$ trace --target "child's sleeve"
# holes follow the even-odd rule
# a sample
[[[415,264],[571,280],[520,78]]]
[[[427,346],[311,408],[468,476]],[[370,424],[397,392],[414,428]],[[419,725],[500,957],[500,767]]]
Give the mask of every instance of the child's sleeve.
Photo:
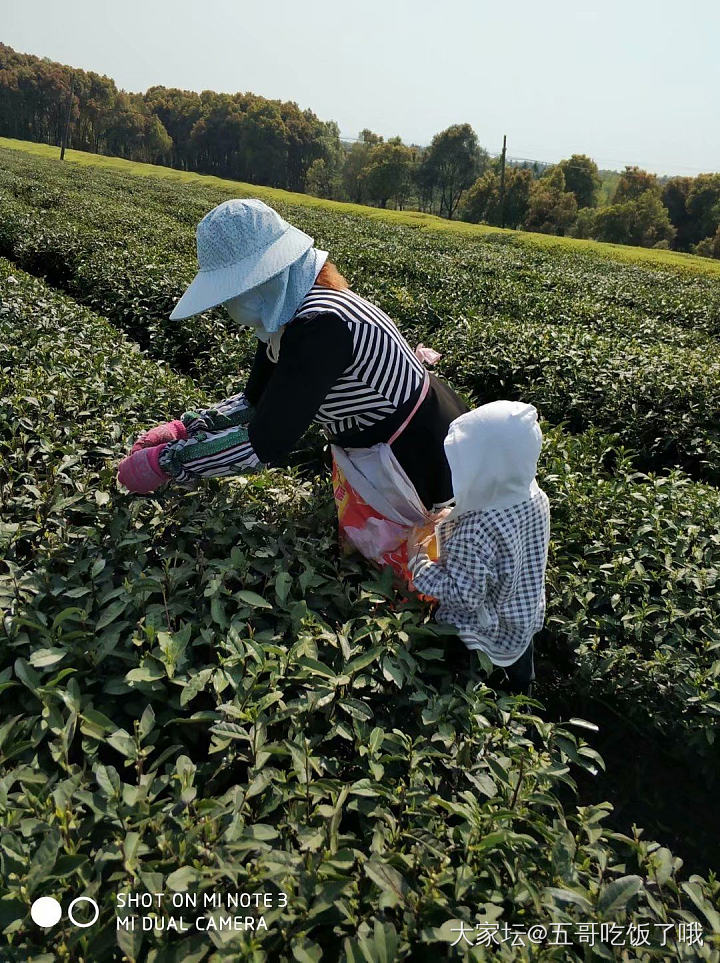
[[[416,589],[421,593],[429,595],[446,605],[455,605],[470,609],[477,608],[485,600],[487,580],[491,573],[492,553],[489,546],[480,539],[475,532],[456,532],[446,541],[444,556],[441,560],[432,562],[422,548],[408,562]]]

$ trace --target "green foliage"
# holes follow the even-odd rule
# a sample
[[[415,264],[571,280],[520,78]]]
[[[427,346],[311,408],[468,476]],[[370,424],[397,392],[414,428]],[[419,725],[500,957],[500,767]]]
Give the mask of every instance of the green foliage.
[[[163,182],[176,193],[182,193],[191,184],[201,196],[213,191],[224,197],[255,196],[272,205],[291,205],[302,210],[353,216],[361,215],[364,220],[379,221],[384,225],[410,227],[419,232],[429,231],[453,238],[478,239],[551,252],[589,254],[607,261],[624,263],[686,276],[720,278],[720,265],[713,260],[683,252],[626,247],[552,235],[496,229],[463,221],[441,218],[423,209],[400,211],[378,209],[344,201],[330,201],[299,193],[291,194],[281,190],[219,178],[200,176],[192,172],[73,150],[65,154],[68,167],[92,168],[94,177],[101,172],[138,176],[157,182]],[[49,145],[0,137],[0,148],[33,157],[39,162],[50,159],[55,167],[57,148]]]
[[[679,250],[689,250],[692,243],[699,238],[693,216],[687,211],[687,199],[693,183],[693,177],[675,177],[669,179],[663,186],[661,198],[662,202],[668,210],[669,220],[676,229],[675,244]]]
[[[612,200],[614,205],[637,200],[648,191],[659,196],[660,190],[656,175],[643,170],[636,166],[626,166],[617,184]]]
[[[325,161],[323,158],[317,158],[309,167],[306,178],[306,188],[308,192],[316,196],[326,198],[331,197],[333,192],[333,181]]]
[[[432,186],[437,186],[440,196],[440,215],[452,219],[463,193],[469,188],[487,164],[488,154],[479,148],[476,135],[469,124],[456,124],[435,135],[423,159],[421,167],[421,180]]]
[[[714,235],[720,226],[720,173],[714,174],[702,174],[694,179],[689,189],[686,201],[687,212],[693,220],[695,227],[695,236],[697,240]]]
[[[565,189],[573,193],[579,209],[592,207],[596,205],[601,182],[597,165],[593,160],[586,155],[580,154],[573,154],[570,158],[560,161],[558,166],[563,172],[565,180]]]
[[[570,233],[573,237],[580,238],[589,238],[593,236],[596,212],[594,208],[590,207],[584,207],[578,210],[577,216],[575,222],[572,226]]]
[[[193,225],[226,191],[42,163],[5,152],[0,249],[101,313],[106,319],[10,265],[0,263],[0,467],[3,639],[0,649],[0,872],[7,886],[0,899],[2,959],[140,960],[428,959],[448,954],[452,926],[490,920],[526,927],[535,922],[700,922],[707,946],[637,949],[637,958],[712,959],[719,891],[715,874],[682,878],[681,860],[637,830],[609,831],[610,804],[574,800],[575,780],[603,766],[588,721],[548,722],[540,703],[496,694],[479,669],[455,681],[444,664],[445,633],[424,606],[335,546],[333,503],[327,480],[275,471],[137,499],[115,487],[115,466],[138,430],[241,386],[251,343],[219,310],[180,326],[165,317],[194,272]],[[713,779],[717,769],[720,513],[717,489],[679,472],[640,474],[676,463],[706,481],[717,473],[718,283],[580,255],[505,244],[505,233],[476,241],[283,202],[277,208],[325,247],[356,290],[383,305],[409,336],[443,350],[441,372],[475,400],[520,396],[536,403],[547,420],[539,480],[551,499],[553,527],[548,573],[548,620],[537,649],[551,659],[538,689],[603,703]],[[287,892],[289,906],[267,913],[270,931],[223,936],[116,932],[112,894],[120,890],[166,890]],[[64,905],[80,891],[99,900],[102,919],[87,931],[60,925],[47,935],[28,927],[28,906],[39,895],[55,895]],[[500,945],[497,959],[531,958],[532,950]],[[555,958],[583,960],[588,948],[577,945]]]
[[[662,242],[671,242],[675,236],[675,229],[670,222],[669,213],[654,191],[646,191],[636,199],[599,209],[595,216],[591,235],[599,240],[614,243],[632,244],[648,247],[657,246]]]
[[[532,178],[531,171],[508,166],[505,173],[505,194],[503,203],[501,196],[500,174],[494,170],[488,170],[475,182],[465,195],[460,211],[460,218],[473,222],[482,221],[489,224],[501,225],[504,219],[506,227],[518,228],[523,226],[527,216]]]
[[[719,444],[716,417],[720,386],[715,337],[720,329],[720,291],[717,285],[697,279],[685,280],[587,258],[480,244],[470,245],[451,237],[398,230],[360,218],[337,217],[279,204],[279,212],[317,239],[360,293],[380,302],[412,338],[447,346],[439,369],[480,402],[508,396],[528,398],[552,422],[567,421],[574,431],[593,425],[622,433],[624,442],[638,451],[644,469],[678,465],[700,477],[717,480]],[[193,224],[226,195],[219,191],[202,196],[195,187],[178,193],[176,185],[138,184],[136,196],[128,198],[127,180],[115,175],[97,174],[93,194],[88,191],[87,174],[46,165],[46,187],[37,186],[36,163],[9,153],[16,166],[0,174],[0,188],[5,194],[0,250],[30,271],[39,271],[124,329],[148,352],[194,378],[207,392],[239,391],[252,356],[252,340],[247,329],[235,328],[222,308],[184,322],[169,322],[168,314],[195,272]],[[137,244],[128,251],[123,231],[132,231]],[[111,216],[116,231],[106,230]]]
[[[110,78],[16,51],[0,43],[0,130],[5,134],[59,145],[64,132],[71,85],[73,94],[70,146],[136,160],[170,164],[182,169],[236,177],[273,186],[302,191],[312,162],[320,159],[335,174],[341,155],[339,130],[334,122],[321,122],[311,110],[301,111],[296,103],[270,100],[251,93],[222,94],[210,91],[196,92],[154,86],[143,95],[119,90]]]
[[[525,225],[528,230],[536,230],[542,233],[565,234],[575,220],[578,206],[574,193],[565,190],[565,177],[561,168],[557,166],[546,175],[532,184],[530,188],[528,210]]]
[[[366,162],[359,175],[363,182],[366,196],[383,208],[392,197],[400,210],[410,190],[412,170],[412,151],[398,140],[374,145],[369,151]]]
[[[709,237],[698,243],[695,248],[695,253],[702,256],[720,259],[720,224],[713,237]]]

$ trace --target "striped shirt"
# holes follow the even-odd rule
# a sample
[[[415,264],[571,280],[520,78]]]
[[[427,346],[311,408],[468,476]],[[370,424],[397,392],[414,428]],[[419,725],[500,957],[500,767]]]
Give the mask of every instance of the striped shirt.
[[[264,407],[266,416],[262,421],[241,393],[220,403],[216,408],[182,415],[190,438],[167,445],[160,458],[160,466],[177,481],[184,482],[195,477],[230,475],[257,470],[267,463],[258,456],[250,435],[261,453],[279,448],[269,434],[287,432],[285,421],[293,421],[295,441],[312,421],[319,423],[329,437],[378,425],[420,393],[426,371],[392,320],[381,309],[350,290],[337,291],[314,285],[287,326],[282,329],[277,358],[267,355],[275,363],[257,405],[260,412]],[[312,341],[312,347],[298,364],[298,352]],[[273,408],[273,421],[267,418],[267,409]],[[289,441],[284,435],[280,449]]]
[[[348,289],[338,291],[314,285],[294,317],[302,318],[329,311],[340,316],[351,332],[353,351],[351,363],[328,393],[314,419],[322,425],[330,436],[349,430],[367,428],[391,415],[419,390],[423,382],[425,369],[388,315],[375,305]]]

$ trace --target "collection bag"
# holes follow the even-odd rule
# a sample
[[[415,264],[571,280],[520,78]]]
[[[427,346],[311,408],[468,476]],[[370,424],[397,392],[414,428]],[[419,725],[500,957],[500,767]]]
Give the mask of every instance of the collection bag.
[[[338,514],[339,538],[342,549],[347,553],[354,550],[381,566],[388,565],[413,589],[412,576],[408,567],[407,540],[412,529],[416,527],[423,530],[423,535],[434,534],[439,515],[427,511],[420,499],[415,488],[397,459],[388,443],[380,443],[368,448],[344,449],[335,445],[331,446],[333,463],[332,480],[334,497]],[[438,556],[436,541],[433,537],[427,549],[430,558],[435,561]]]

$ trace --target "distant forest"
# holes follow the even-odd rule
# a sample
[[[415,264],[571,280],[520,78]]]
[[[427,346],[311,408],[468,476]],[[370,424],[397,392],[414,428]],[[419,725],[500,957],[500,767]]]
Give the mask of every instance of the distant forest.
[[[507,162],[489,156],[469,124],[456,124],[436,134],[429,146],[405,145],[398,136],[387,140],[365,128],[355,143],[342,142],[336,122],[320,120],[311,110],[301,110],[295,102],[281,102],[250,93],[194,92],[154,85],[143,94],[120,91],[111,78],[19,52],[0,42],[0,135],[60,146],[70,116],[68,147],[210,174],[241,181],[386,208],[413,209],[472,222],[627,244],[687,251],[720,259],[720,172],[662,179],[632,165],[608,178],[587,155],[576,154],[553,165]]]

